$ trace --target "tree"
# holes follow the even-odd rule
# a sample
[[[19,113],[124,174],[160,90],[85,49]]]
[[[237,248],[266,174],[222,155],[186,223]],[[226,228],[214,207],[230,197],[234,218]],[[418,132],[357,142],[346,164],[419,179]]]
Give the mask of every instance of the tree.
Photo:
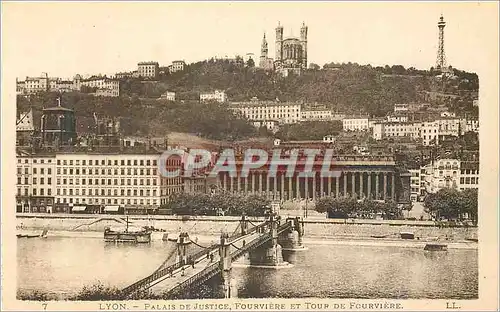
[[[477,196],[474,203],[474,193],[467,191],[465,194],[454,189],[444,188],[433,194],[428,194],[424,201],[424,207],[438,219],[444,218],[450,220],[462,220],[465,213],[469,213],[477,215],[477,208],[474,208],[474,204],[477,207]]]
[[[255,63],[253,59],[251,58],[249,58],[246,63],[246,66],[252,68],[250,67],[255,67]]]
[[[309,68],[313,70],[320,70],[321,68],[318,64],[312,63],[310,63]]]

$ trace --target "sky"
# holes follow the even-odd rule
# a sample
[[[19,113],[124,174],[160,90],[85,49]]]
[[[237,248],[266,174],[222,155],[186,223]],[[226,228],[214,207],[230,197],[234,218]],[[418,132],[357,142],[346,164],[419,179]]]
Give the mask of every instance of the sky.
[[[322,65],[328,62],[355,62],[359,64],[384,65],[400,64],[404,66],[427,69],[435,65],[438,40],[437,22],[442,13],[447,24],[445,30],[445,48],[448,65],[469,71],[476,71],[475,59],[486,57],[488,40],[484,30],[493,29],[497,17],[491,3],[388,3],[374,2],[302,3],[296,2],[282,3],[202,3],[157,2],[145,3],[75,3],[17,3],[3,2],[2,7],[2,30],[3,66],[9,66],[17,77],[37,76],[44,72],[54,77],[70,78],[77,74],[106,74],[135,70],[139,61],[158,61],[161,66],[168,66],[173,60],[182,59],[189,63],[217,56],[231,56],[252,53],[258,58],[263,34],[267,35],[270,57],[274,57],[275,45],[275,28],[279,21],[284,27],[284,36],[299,35],[302,21],[308,26],[308,61]]]

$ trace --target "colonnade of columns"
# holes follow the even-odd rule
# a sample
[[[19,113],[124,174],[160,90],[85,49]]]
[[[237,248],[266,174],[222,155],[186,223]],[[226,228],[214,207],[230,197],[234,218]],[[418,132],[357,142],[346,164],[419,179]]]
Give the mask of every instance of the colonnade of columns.
[[[321,177],[320,172],[316,172],[314,176],[306,177],[295,175],[291,177],[286,176],[286,172],[282,172],[277,173],[276,177],[271,176],[266,172],[252,172],[246,177],[230,177],[228,173],[219,175],[219,186],[223,189],[235,193],[244,193],[265,195],[269,198],[274,199],[286,200],[312,198],[314,200],[323,196],[346,197],[354,197],[358,199],[367,198],[377,200],[396,200],[398,195],[396,182],[398,177],[394,172],[388,171],[343,171],[341,175],[337,177]]]

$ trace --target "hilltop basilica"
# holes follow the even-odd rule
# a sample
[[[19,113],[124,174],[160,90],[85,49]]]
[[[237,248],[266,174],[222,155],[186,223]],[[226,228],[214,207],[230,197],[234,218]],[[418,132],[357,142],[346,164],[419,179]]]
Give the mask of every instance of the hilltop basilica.
[[[280,73],[285,77],[292,73],[300,75],[303,70],[307,69],[307,37],[308,27],[303,23],[300,30],[300,38],[289,36],[291,37],[283,38],[283,26],[278,23],[276,29],[276,37],[275,42],[276,46],[275,51],[275,59],[269,58],[268,55],[268,45],[265,34],[262,41],[260,61],[259,66],[267,70],[274,70]]]

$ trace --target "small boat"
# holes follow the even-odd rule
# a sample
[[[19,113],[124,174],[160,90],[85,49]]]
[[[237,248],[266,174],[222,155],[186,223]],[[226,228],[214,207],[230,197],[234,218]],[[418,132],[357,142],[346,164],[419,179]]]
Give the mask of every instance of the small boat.
[[[45,228],[41,234],[17,234],[16,237],[19,238],[43,238],[47,237],[48,230],[46,229]]]
[[[151,230],[144,228],[133,227],[129,227],[128,216],[127,218],[126,228],[120,227],[106,227],[104,231],[104,238],[106,242],[121,242],[144,243],[151,243]]]
[[[413,232],[400,232],[400,235],[401,239],[414,239],[415,237]]]
[[[425,245],[424,250],[429,251],[446,251],[447,249],[447,245],[445,244],[433,243],[429,243]]]
[[[385,238],[388,236],[386,235],[371,235],[371,238]]]
[[[474,242],[478,242],[478,239],[476,238],[465,238],[465,240]]]

